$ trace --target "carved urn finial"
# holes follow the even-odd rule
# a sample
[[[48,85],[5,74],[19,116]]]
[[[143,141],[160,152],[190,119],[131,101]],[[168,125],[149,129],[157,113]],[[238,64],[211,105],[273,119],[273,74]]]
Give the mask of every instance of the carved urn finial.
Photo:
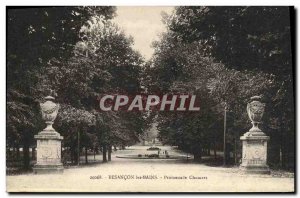
[[[42,115],[43,120],[44,120],[47,125],[47,127],[43,130],[46,131],[55,131],[53,127],[52,126],[57,116],[58,111],[60,107],[59,104],[54,103],[54,100],[55,98],[51,96],[47,96],[46,98],[45,96],[45,102],[40,104]]]
[[[249,117],[251,121],[253,126],[252,127],[250,130],[250,132],[261,132],[261,131],[258,127],[258,126],[261,122],[262,118],[265,108],[265,103],[263,103],[261,102],[262,98],[261,96],[252,96],[248,104],[247,105],[247,112]]]

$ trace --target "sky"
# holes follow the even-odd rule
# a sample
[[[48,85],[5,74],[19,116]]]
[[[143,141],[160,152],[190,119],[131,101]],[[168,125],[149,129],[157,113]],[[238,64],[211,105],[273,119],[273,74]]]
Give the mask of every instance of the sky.
[[[133,48],[139,51],[145,58],[147,61],[151,57],[154,51],[151,47],[152,42],[159,39],[158,35],[166,30],[165,26],[162,22],[162,18],[161,14],[163,10],[165,12],[170,15],[174,7],[169,7],[165,6],[159,7],[151,6],[153,7],[131,7],[117,6],[117,16],[114,20],[125,32],[127,36],[131,35],[134,39],[134,44]]]

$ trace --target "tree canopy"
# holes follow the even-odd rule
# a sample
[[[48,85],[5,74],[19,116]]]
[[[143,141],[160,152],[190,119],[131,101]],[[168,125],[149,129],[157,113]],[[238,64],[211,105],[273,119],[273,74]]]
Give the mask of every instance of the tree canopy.
[[[292,63],[290,21],[290,10],[286,7],[230,7],[182,6],[176,8],[171,15],[164,15],[164,21],[168,29],[166,33],[162,35],[160,40],[153,43],[155,53],[147,65],[146,71],[151,77],[147,77],[149,90],[160,90],[164,92],[191,93],[200,98],[200,114],[181,115],[175,112],[172,116],[161,112],[158,120],[161,140],[168,144],[178,145],[184,149],[200,156],[203,148],[208,146],[207,143],[215,143],[222,145],[223,121],[225,104],[228,109],[227,138],[231,143],[250,128],[250,124],[245,108],[250,97],[256,95],[262,95],[267,105],[264,125],[266,133],[271,136],[271,148],[275,151],[274,145],[280,145],[285,159],[291,166],[294,160],[287,154],[293,152],[294,123],[293,70]],[[277,139],[284,137],[285,141]]]
[[[125,35],[123,31],[110,20],[115,16],[116,7],[57,7],[8,9],[8,41],[7,60],[8,88],[7,109],[8,113],[7,122],[8,146],[23,145],[27,147],[34,142],[33,135],[38,133],[44,126],[38,105],[50,92],[56,97],[56,101],[62,105],[54,126],[65,138],[65,145],[71,148],[74,155],[77,138],[82,139],[81,147],[91,147],[103,145],[129,145],[136,142],[146,126],[144,120],[143,113],[139,112],[128,113],[120,112],[99,112],[97,97],[102,94],[113,93],[133,93],[141,91],[140,80],[141,68],[144,63],[143,59],[139,53],[132,49],[133,40]],[[24,139],[25,131],[30,134],[29,138]]]
[[[223,143],[222,135],[223,131],[224,111],[226,107],[228,116],[226,132],[228,143],[236,142],[251,126],[245,109],[249,98],[255,95],[263,96],[266,107],[263,129],[271,138],[270,147],[272,163],[280,163],[291,167],[294,163],[294,138],[295,134],[293,76],[290,15],[292,9],[285,7],[223,7],[189,6],[176,7],[171,15],[163,14],[163,21],[167,28],[158,41],[153,42],[154,54],[150,60],[146,62],[139,52],[133,49],[134,39],[125,34],[123,30],[111,20],[116,16],[116,8],[109,6],[86,6],[82,7],[71,7],[7,8],[7,147],[23,147],[27,151],[34,142],[33,136],[45,127],[41,117],[38,104],[51,92],[61,106],[54,128],[65,137],[64,147],[71,148],[73,157],[79,152],[76,148],[77,140],[81,139],[81,148],[102,148],[104,153],[105,147],[130,145],[139,141],[154,121],[159,131],[159,138],[164,143],[178,146],[182,150],[193,153],[195,159],[200,161],[205,149],[220,148]],[[140,94],[154,93],[165,94],[180,93],[196,95],[200,100],[200,112],[99,112],[98,98],[105,94],[126,94],[131,95]],[[28,167],[28,156],[25,156],[24,165]]]

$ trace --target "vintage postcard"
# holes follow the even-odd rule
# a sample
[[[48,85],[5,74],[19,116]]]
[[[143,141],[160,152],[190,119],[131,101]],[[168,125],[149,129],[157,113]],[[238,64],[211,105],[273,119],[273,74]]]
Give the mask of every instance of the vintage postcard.
[[[294,7],[282,6],[184,6],[90,6],[6,7],[6,179],[6,192],[87,192],[126,193],[183,192],[188,193],[247,192],[254,193],[268,192],[295,193],[295,88],[295,67],[294,46],[295,40]]]

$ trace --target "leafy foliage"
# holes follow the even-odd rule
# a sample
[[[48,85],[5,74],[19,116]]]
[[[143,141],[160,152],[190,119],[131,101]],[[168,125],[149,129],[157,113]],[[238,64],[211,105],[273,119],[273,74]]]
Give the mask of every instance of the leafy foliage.
[[[223,117],[225,104],[229,109],[227,124],[227,135],[230,143],[251,127],[246,114],[245,107],[250,97],[254,95],[263,95],[267,104],[264,125],[266,133],[271,136],[271,140],[277,139],[279,130],[284,130],[286,143],[280,140],[281,147],[292,152],[293,146],[287,139],[293,139],[294,125],[292,78],[291,44],[290,37],[289,9],[284,7],[177,7],[171,15],[164,15],[164,21],[168,29],[167,33],[163,34],[159,42],[154,42],[155,53],[152,59],[146,66],[146,71],[151,77],[146,78],[150,90],[154,91],[188,93],[197,95],[201,102],[200,107],[200,114],[179,115],[178,113],[170,116],[161,112],[158,120],[161,140],[166,143],[177,145],[183,149],[194,153],[197,159],[204,147],[209,148],[209,143],[215,143],[222,146]]]
[[[99,106],[97,98],[104,94],[112,93],[113,94],[124,93],[129,94],[141,91],[140,82],[141,67],[143,64],[142,56],[131,48],[133,42],[131,38],[127,38],[122,30],[116,25],[109,21],[106,21],[100,18],[94,18],[81,28],[80,33],[83,40],[76,43],[73,54],[69,59],[65,60],[52,59],[43,70],[44,74],[41,79],[39,85],[45,90],[49,89],[56,90],[58,97],[58,101],[69,105],[78,110],[65,112],[67,117],[65,121],[69,123],[69,117],[79,129],[82,122],[84,126],[89,125],[93,126],[81,130],[83,135],[94,134],[101,145],[129,145],[135,143],[146,126],[144,122],[143,113],[137,112],[99,112]],[[87,123],[86,119],[91,120],[88,116],[79,116],[82,112],[78,109],[82,109],[95,117],[96,121],[92,124]],[[83,142],[84,145],[88,145],[88,142]]]
[[[8,20],[7,77],[7,94],[7,138],[9,146],[16,146],[25,145],[27,150],[33,142],[33,135],[44,128],[40,114],[38,104],[45,95],[49,94],[49,90],[54,90],[58,96],[57,100],[62,107],[57,120],[56,127],[65,137],[66,146],[74,147],[79,131],[83,146],[91,145],[97,141],[98,145],[105,140],[102,131],[103,125],[98,125],[96,117],[103,116],[96,112],[97,101],[96,99],[99,94],[113,90],[129,90],[123,82],[130,81],[129,86],[134,91],[139,89],[139,69],[142,60],[139,54],[131,49],[132,40],[125,37],[118,27],[108,21],[115,16],[115,7],[57,7],[8,9]],[[124,131],[133,134],[123,137],[114,124],[122,117],[117,115],[115,122],[107,122],[114,133],[113,137],[117,137],[123,141],[134,138],[135,130]],[[128,116],[123,115],[124,123]],[[113,116],[107,115],[110,120]]]

